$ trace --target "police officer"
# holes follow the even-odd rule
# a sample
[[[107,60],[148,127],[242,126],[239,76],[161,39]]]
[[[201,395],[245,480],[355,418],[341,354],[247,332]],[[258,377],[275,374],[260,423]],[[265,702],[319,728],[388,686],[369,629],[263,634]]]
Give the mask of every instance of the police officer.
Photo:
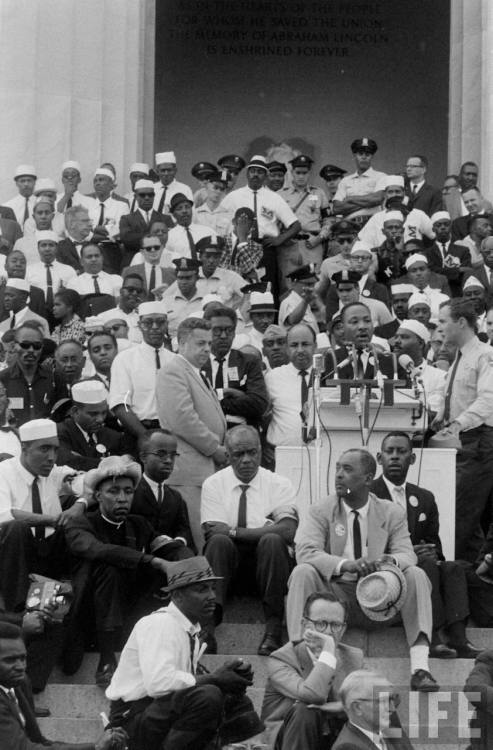
[[[372,164],[373,157],[378,149],[377,143],[372,139],[365,137],[353,140],[351,147],[356,167],[356,171],[341,180],[334,198],[334,209],[335,213],[344,215],[348,219],[358,216],[367,216],[376,212],[382,201],[386,174],[373,169]]]

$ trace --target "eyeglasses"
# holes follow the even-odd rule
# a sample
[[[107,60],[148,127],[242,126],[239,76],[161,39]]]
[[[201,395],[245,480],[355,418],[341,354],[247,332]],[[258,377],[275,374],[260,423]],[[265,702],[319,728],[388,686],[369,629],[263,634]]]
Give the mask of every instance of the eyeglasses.
[[[216,327],[212,327],[212,333],[219,336],[222,335],[233,335],[235,331],[235,327],[233,326],[218,327],[220,326]]]
[[[160,328],[164,328],[167,323],[167,318],[161,319],[140,319],[140,326],[145,330],[149,330],[153,327]]]
[[[161,249],[161,245],[154,245],[150,246],[146,246],[142,248],[145,251],[155,250],[159,250]]]
[[[401,699],[399,693],[388,693],[383,690],[378,693],[372,698],[354,698],[353,701],[372,702],[379,700],[383,697],[387,698],[390,704],[391,702],[396,709],[400,705]]]
[[[147,450],[146,455],[153,455],[163,460],[165,459],[178,457],[180,454],[176,452],[172,452],[163,450],[159,450],[157,451],[148,451]]]
[[[23,350],[27,350],[31,348],[36,351],[40,351],[43,347],[43,343],[41,342],[16,342]]]
[[[305,616],[304,615],[304,620],[311,623],[317,632],[323,632],[329,629],[333,634],[337,634],[341,632],[344,628],[346,624],[345,622],[330,621],[322,620],[314,620]]]

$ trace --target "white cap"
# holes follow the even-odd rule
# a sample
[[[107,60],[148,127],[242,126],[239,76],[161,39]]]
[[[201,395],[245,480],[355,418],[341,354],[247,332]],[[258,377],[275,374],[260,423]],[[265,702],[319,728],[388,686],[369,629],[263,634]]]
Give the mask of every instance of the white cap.
[[[52,208],[54,204],[54,200],[52,198],[45,195],[40,195],[42,196],[36,196],[35,205],[37,205],[43,203],[48,203]]]
[[[430,340],[430,333],[426,326],[420,322],[416,320],[411,320],[407,319],[402,321],[399,327],[410,331],[423,340],[427,344]]]
[[[474,276],[469,276],[466,280],[463,285],[463,291],[467,288],[474,287],[479,287],[485,290],[485,286],[481,283],[479,279]]]
[[[415,291],[415,285],[402,283],[403,284],[395,284],[390,286],[391,295],[403,294],[407,294],[412,295]]]
[[[202,301],[202,311],[206,306],[206,305],[212,302],[219,302],[222,306],[224,303],[223,299],[217,294],[215,293],[210,293],[205,295]]]
[[[155,189],[155,184],[150,180],[143,179],[139,179],[135,184],[134,188],[134,192],[145,189],[146,190],[150,190],[154,191]]]
[[[169,151],[165,152],[155,153],[155,159],[156,165],[164,164],[165,163],[176,164],[176,157],[174,151]]]
[[[113,180],[115,179],[115,175],[114,174],[110,169],[102,167],[99,168],[94,171],[94,176],[101,175],[109,177]]]
[[[148,164],[144,163],[134,163],[130,166],[129,173],[129,174],[136,173],[141,173],[146,174],[148,175],[150,171],[150,168]]]
[[[74,384],[71,389],[72,401],[83,404],[99,404],[108,399],[108,393],[103,383],[97,380],[86,380]]]
[[[451,217],[448,211],[441,210],[436,212],[431,216],[431,220],[432,226],[436,221],[446,220],[450,221]]]
[[[33,165],[25,164],[20,164],[16,169],[14,175],[14,179],[23,176],[29,176],[36,177],[36,171]]]
[[[268,292],[252,292],[250,295],[250,312],[259,312],[264,310],[270,312],[275,312],[274,299],[272,293],[267,291]]]
[[[385,189],[391,186],[398,186],[404,188],[404,179],[402,175],[387,175],[384,181]]]
[[[364,252],[373,257],[373,254],[370,246],[364,242],[356,240],[351,250],[350,254],[353,255],[359,253]]]
[[[90,331],[91,329],[104,328],[104,322],[99,315],[97,316],[87,316],[84,322],[84,327],[86,331]]]
[[[34,189],[34,195],[36,195],[43,191],[49,191],[56,192],[57,190],[55,182],[50,178],[37,178]]]
[[[30,291],[30,286],[28,282],[24,279],[18,278],[7,278],[6,283],[6,287],[17,289],[29,293]]]
[[[405,266],[407,270],[417,263],[426,263],[428,266],[428,260],[426,256],[420,253],[414,253],[406,259]]]
[[[58,235],[52,230],[37,230],[35,233],[36,242],[38,243],[42,241],[50,241],[58,243]]]
[[[137,310],[139,317],[151,314],[157,314],[166,316],[166,313],[163,307],[163,303],[158,301],[150,301],[139,304]]]
[[[116,307],[99,313],[97,317],[106,324],[111,321],[116,320],[122,320],[127,322],[127,316],[120,308]]]
[[[404,217],[401,211],[391,210],[386,212],[383,218],[384,222],[384,224],[389,221],[399,221],[404,222]]]
[[[57,430],[56,423],[48,419],[35,419],[25,423],[19,427],[19,435],[21,442],[25,442],[47,438],[57,437]]]
[[[65,161],[62,165],[62,173],[67,169],[73,169],[81,173],[81,169],[79,161],[69,160]]]
[[[408,310],[410,310],[414,305],[423,304],[431,309],[431,306],[426,296],[422,292],[416,291],[411,295],[408,301]]]

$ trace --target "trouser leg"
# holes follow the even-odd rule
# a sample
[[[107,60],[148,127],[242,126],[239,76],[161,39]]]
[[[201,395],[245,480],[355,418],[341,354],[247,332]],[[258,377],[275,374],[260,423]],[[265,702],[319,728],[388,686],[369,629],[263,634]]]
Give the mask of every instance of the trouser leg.
[[[284,612],[284,599],[287,589],[287,583],[292,565],[286,542],[277,534],[272,533],[264,536],[260,539],[256,547],[256,581],[262,600],[266,622],[281,626]]]

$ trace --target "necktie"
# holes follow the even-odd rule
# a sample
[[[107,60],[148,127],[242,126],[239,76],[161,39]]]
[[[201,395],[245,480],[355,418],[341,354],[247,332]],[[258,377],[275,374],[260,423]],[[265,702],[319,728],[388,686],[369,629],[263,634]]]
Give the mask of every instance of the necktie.
[[[197,261],[197,252],[196,252],[194,240],[189,228],[185,226],[185,229],[192,259]]]
[[[11,703],[18,718],[22,726],[25,727],[26,722],[23,714],[20,709],[19,703],[16,695],[14,689],[6,690],[6,694]]]
[[[159,353],[159,349],[157,348],[155,348],[155,355],[156,365],[156,369],[159,370],[161,366]]]
[[[445,258],[447,254],[447,248],[446,243],[441,243],[442,251],[442,259],[446,259]]]
[[[255,217],[254,218],[254,224],[252,228],[252,237],[255,241],[259,239],[259,231],[257,211],[257,191],[253,190],[253,209]]]
[[[418,187],[415,183],[412,188],[413,197],[415,197],[417,193]]]
[[[13,314],[10,323],[10,329],[14,329],[15,328],[16,320],[16,316],[17,315]]]
[[[146,212],[146,219],[147,227],[149,227],[149,212]]]
[[[353,525],[353,539],[354,557],[356,561],[362,557],[362,550],[361,531],[359,519],[359,511],[353,510],[352,512],[354,516]]]
[[[303,409],[308,400],[308,387],[307,376],[308,374],[306,370],[299,371],[299,375],[301,378],[301,409]]]
[[[214,386],[216,390],[224,388],[223,367],[224,362],[226,358],[215,358],[218,363],[218,369],[215,378],[215,382]]]
[[[95,449],[96,445],[96,442],[94,438],[94,435],[89,433],[88,436],[87,442],[89,447]]]
[[[450,416],[450,408],[453,385],[457,370],[458,366],[460,360],[462,355],[459,349],[456,356],[456,357],[450,376],[448,383],[444,401],[444,409],[443,420],[446,424],[449,420]]]
[[[93,275],[92,278],[93,278],[94,288],[94,292],[97,294],[101,294],[101,293],[98,281],[98,275]]]
[[[104,210],[105,208],[103,203],[100,203],[101,210],[100,213],[98,221],[98,226],[100,226],[104,225]]]
[[[195,662],[194,660],[197,642],[197,637],[188,632],[188,634],[190,645],[190,651],[191,671],[194,676],[195,674]]]
[[[153,291],[156,285],[156,267],[153,265],[151,268],[149,284],[149,292]]]
[[[51,264],[45,264],[46,270],[46,283],[47,287],[46,294],[46,302],[47,306],[51,309],[53,305],[53,281],[51,271]]]
[[[357,372],[355,373],[356,379],[363,379],[364,377],[364,368],[362,358],[362,354],[360,350],[357,355]]]
[[[247,490],[249,487],[249,485],[240,485],[241,491],[239,501],[238,514],[237,527],[246,528],[247,524]]]
[[[161,505],[163,500],[163,486],[160,482],[158,485],[158,490],[157,501],[159,505]]]
[[[403,486],[395,486],[394,489],[394,493],[396,498],[399,505],[405,509],[406,509],[406,501],[405,490]]]
[[[165,205],[165,204],[167,189],[166,185],[163,189],[160,201],[157,209],[158,213],[162,213]]]
[[[202,371],[200,371],[200,373],[201,377],[205,384],[208,390],[212,389],[211,388],[211,385],[208,379],[206,374]]]
[[[132,201],[130,211],[131,213],[134,212],[136,203],[136,200],[135,195]]]
[[[29,199],[27,196],[25,199],[25,207],[23,221],[23,225],[25,222],[29,217]]]
[[[32,484],[32,512],[35,514],[42,514],[42,508],[38,484],[38,477],[35,477]],[[40,526],[35,526],[35,539],[40,540],[45,538],[45,531],[44,527]]]
[[[73,204],[72,198],[69,198],[66,204],[66,208],[71,208]]]

